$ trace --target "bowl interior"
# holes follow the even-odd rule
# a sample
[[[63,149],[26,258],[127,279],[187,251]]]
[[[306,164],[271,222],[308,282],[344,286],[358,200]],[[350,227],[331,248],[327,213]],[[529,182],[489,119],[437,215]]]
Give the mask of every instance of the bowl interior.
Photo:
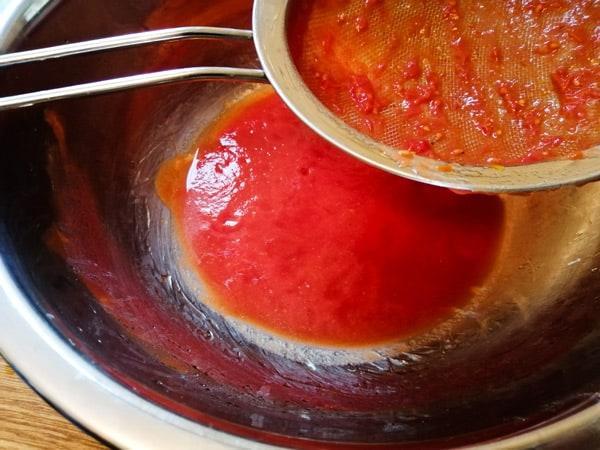
[[[547,424],[594,404],[600,378],[600,357],[598,353],[600,214],[600,184],[521,196],[502,195],[505,212],[504,233],[493,269],[470,303],[442,324],[409,339],[374,348],[348,349],[321,348],[289,342],[220,315],[204,303],[205,287],[186,273],[173,235],[170,215],[154,193],[154,177],[162,161],[189,150],[200,132],[232,101],[255,86],[216,82],[166,86],[89,99],[64,102],[0,114],[1,154],[0,249],[26,294],[57,331],[91,363],[144,398],[199,423],[264,442],[291,445],[393,444],[416,448],[439,447],[495,440]],[[251,0],[194,1],[160,0],[90,0],[82,2],[60,2],[17,42],[20,49],[176,25],[251,27]],[[3,93],[184,65],[239,65],[259,67],[252,44],[192,41],[44,63],[42,71],[20,66],[0,74]]]

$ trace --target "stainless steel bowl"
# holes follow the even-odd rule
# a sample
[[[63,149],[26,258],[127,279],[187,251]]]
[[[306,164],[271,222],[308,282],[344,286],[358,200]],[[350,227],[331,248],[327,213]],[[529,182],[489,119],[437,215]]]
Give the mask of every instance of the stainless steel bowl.
[[[213,83],[162,87],[92,99],[63,102],[48,107],[61,119],[66,139],[48,125],[46,108],[0,114],[1,169],[0,216],[0,351],[42,395],[83,426],[116,445],[128,448],[220,448],[389,446],[418,449],[475,446],[494,448],[597,448],[600,443],[600,408],[598,401],[600,366],[598,324],[600,317],[600,184],[521,196],[503,196],[506,222],[499,255],[488,278],[469,304],[450,319],[419,336],[382,347],[353,350],[307,347],[277,339],[217,314],[202,302],[202,287],[179,266],[169,215],[154,193],[153,178],[162,160],[187,150],[201,129],[234,97],[252,86]],[[200,20],[202,25],[249,26],[251,1],[110,0],[62,1],[9,0],[1,3],[1,48],[30,48]],[[176,64],[181,56],[192,64],[241,63],[250,67],[258,65],[253,48],[244,43],[220,44],[181,43],[136,50],[8,70],[0,74],[3,94]],[[69,241],[79,243],[79,259],[49,244],[48,231],[58,220]],[[82,282],[81,267],[95,267],[97,286]]]

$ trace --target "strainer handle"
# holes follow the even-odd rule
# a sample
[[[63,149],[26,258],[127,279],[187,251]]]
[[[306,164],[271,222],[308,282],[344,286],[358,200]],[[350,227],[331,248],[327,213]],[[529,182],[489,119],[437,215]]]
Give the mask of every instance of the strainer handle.
[[[265,83],[268,82],[264,72],[259,69],[220,67],[192,67],[186,68],[167,70],[99,81],[5,97],[0,97],[0,111],[10,109],[25,107],[56,100],[96,95],[121,91],[130,89],[191,80],[217,80],[222,79]],[[76,55],[104,52],[110,50],[137,47],[163,42],[190,39],[228,39],[253,40],[252,31],[226,28],[204,27],[178,27],[123,35],[20,52],[0,55],[0,67],[36,62]]]

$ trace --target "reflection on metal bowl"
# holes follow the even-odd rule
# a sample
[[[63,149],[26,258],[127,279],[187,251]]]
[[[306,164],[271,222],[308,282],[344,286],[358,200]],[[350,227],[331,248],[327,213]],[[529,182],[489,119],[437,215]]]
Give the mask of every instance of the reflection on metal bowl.
[[[503,196],[506,222],[498,256],[491,272],[469,303],[446,321],[415,337],[375,348],[339,349],[302,345],[273,336],[219,315],[203,302],[204,288],[181,270],[169,212],[156,196],[153,180],[162,161],[188,150],[199,134],[231,101],[253,87],[222,83],[196,83],[67,102],[0,115],[2,185],[1,200],[2,297],[0,303],[0,349],[40,392],[78,421],[115,444],[128,447],[184,447],[199,444],[247,448],[267,444],[295,447],[383,445],[421,449],[483,444],[498,448],[592,444],[600,413],[596,404],[600,371],[598,352],[600,209],[599,184],[521,196]],[[54,2],[55,8],[39,8],[39,2],[20,1],[5,41],[18,36],[17,45],[28,48],[149,28],[192,24],[249,27],[251,1],[90,0],[82,2]],[[17,68],[3,72],[1,85],[7,92],[139,71],[181,63],[204,65],[238,64],[258,66],[252,46],[247,43],[202,43],[186,42],[43,64],[43,69]],[[18,21],[26,11],[36,22]],[[27,7],[37,3],[34,15]]]

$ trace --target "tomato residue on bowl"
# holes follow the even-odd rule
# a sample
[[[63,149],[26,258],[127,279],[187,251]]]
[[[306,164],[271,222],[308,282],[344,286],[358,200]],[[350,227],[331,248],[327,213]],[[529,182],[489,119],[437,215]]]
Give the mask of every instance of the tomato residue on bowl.
[[[518,165],[562,158],[580,158],[584,150],[600,143],[600,6],[596,0],[502,0],[491,2],[479,0],[344,0],[297,0],[292,3],[288,21],[288,36],[292,56],[303,79],[320,101],[347,123],[380,142],[421,155],[444,161],[478,165]]]
[[[353,346],[383,342],[402,337],[440,321],[470,299],[470,289],[484,278],[496,253],[503,216],[503,205],[496,196],[462,195],[402,179],[366,165],[335,148],[307,129],[270,90],[252,94],[231,109],[201,138],[196,151],[165,162],[157,178],[157,190],[174,215],[180,241],[190,263],[210,287],[216,309],[285,337],[312,343]]]

